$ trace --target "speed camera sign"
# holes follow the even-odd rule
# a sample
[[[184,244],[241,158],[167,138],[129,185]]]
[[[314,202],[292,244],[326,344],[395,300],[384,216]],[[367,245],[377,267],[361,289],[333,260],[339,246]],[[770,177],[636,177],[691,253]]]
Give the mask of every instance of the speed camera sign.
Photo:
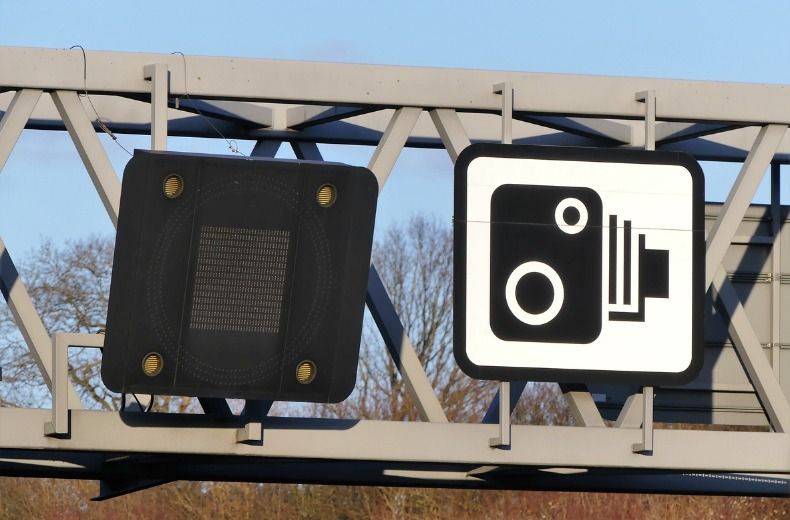
[[[582,382],[594,381],[666,384],[691,380],[701,366],[704,238],[703,223],[703,175],[697,163],[688,155],[675,153],[532,146],[474,145],[463,151],[455,166],[455,355],[461,367],[472,377],[507,380],[518,379]]]

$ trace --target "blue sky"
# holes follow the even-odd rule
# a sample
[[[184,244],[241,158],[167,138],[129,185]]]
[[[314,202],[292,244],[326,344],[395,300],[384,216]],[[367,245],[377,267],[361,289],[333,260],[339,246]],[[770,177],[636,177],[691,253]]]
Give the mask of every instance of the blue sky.
[[[790,71],[786,56],[790,46],[790,35],[785,26],[790,16],[790,2],[756,0],[751,2],[675,0],[656,2],[599,1],[511,2],[454,1],[342,2],[219,2],[183,1],[122,3],[78,0],[59,2],[0,0],[0,45],[65,48],[78,43],[88,49],[270,58],[635,76],[790,84]],[[0,233],[14,256],[20,256],[47,236],[57,241],[98,233],[112,233],[112,227],[66,134],[27,131],[0,176]],[[409,150],[402,155],[380,201],[379,229],[417,212],[429,212],[450,223],[452,199],[451,162],[443,151]],[[709,198],[720,199],[737,170],[737,165],[707,166]],[[321,148],[328,159],[364,165],[373,150],[361,147],[350,150],[329,146]],[[228,148],[219,141],[171,139],[170,148],[224,154]],[[119,173],[129,157],[110,142],[106,148]],[[148,138],[120,136],[126,147],[147,147]],[[251,145],[243,143],[242,150],[248,152]]]

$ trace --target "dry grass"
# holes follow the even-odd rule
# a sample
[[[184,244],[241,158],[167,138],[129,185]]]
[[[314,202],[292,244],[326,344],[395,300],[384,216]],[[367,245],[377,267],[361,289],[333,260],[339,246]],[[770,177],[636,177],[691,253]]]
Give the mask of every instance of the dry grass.
[[[174,483],[103,502],[92,502],[88,499],[98,491],[97,483],[84,481],[1,478],[0,483],[0,517],[17,519],[134,519],[145,518],[233,520],[264,518],[271,519],[396,519],[451,518],[455,520],[484,518],[501,519],[513,518],[558,520],[588,518],[629,519],[633,518],[664,520],[681,518],[706,519],[790,519],[790,500],[774,498],[680,496],[629,494],[548,492],[483,491],[336,486],[232,484],[228,483]]]

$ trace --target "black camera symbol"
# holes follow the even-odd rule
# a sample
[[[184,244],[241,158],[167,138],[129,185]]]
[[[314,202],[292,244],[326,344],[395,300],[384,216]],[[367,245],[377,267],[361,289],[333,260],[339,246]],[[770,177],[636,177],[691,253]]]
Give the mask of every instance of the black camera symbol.
[[[601,333],[602,299],[602,247],[601,243],[602,203],[598,194],[590,188],[507,184],[496,188],[491,198],[490,283],[490,323],[493,333],[501,339],[511,341],[533,341],[567,343],[590,343]]]
[[[591,343],[600,335],[603,323],[603,270],[602,239],[604,233],[602,199],[594,189],[582,187],[507,184],[498,187],[492,195],[490,234],[490,323],[493,333],[502,340],[559,343]],[[644,298],[649,297],[668,297],[668,251],[645,249],[645,234],[639,234],[638,263],[633,267],[630,256],[631,221],[624,222],[624,262],[617,266],[617,215],[611,215],[609,221],[609,305],[630,304],[632,277],[638,290],[636,310],[608,312],[609,321],[644,321]],[[624,288],[615,287],[617,268],[623,269]]]

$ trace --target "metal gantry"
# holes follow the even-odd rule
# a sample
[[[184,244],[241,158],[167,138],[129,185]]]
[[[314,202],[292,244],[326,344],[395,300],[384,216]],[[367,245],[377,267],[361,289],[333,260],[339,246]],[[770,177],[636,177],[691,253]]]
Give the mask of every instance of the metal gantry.
[[[509,415],[526,387],[522,381],[505,385],[480,423],[451,423],[447,418],[375,267],[371,266],[366,302],[419,412],[420,422],[232,415],[225,401],[203,399],[204,416],[84,410],[68,378],[65,351],[71,346],[101,347],[102,335],[48,334],[0,237],[0,286],[18,327],[52,394],[52,409],[0,408],[0,474],[101,479],[103,498],[174,479],[347,483],[494,488],[639,490],[790,495],[790,367],[783,372],[790,333],[782,324],[786,255],[780,255],[780,238],[787,215],[779,201],[780,165],[790,162],[790,90],[787,86],[303,62],[51,49],[0,48],[0,172],[24,129],[67,130],[114,225],[117,221],[121,183],[96,132],[151,134],[151,149],[166,149],[168,136],[256,140],[252,155],[272,157],[286,141],[299,159],[322,160],[317,143],[376,146],[368,165],[383,188],[403,147],[445,148],[453,162],[472,141],[638,148],[687,151],[699,159],[744,163],[723,207],[709,209],[705,280],[729,331],[726,344],[707,344],[704,374],[686,388],[624,390],[621,401],[579,384],[561,387],[579,426],[509,425]],[[742,300],[735,286],[739,278],[727,265],[734,244],[758,244],[771,248],[769,302],[761,307]],[[653,415],[683,419],[697,396],[706,395],[710,422],[769,426],[768,431],[723,431],[653,428]],[[771,233],[739,235],[758,186],[771,165],[772,203],[766,214]],[[741,361],[725,375],[746,381],[732,386],[722,379],[720,360],[728,348]],[[663,396],[688,393],[668,411],[659,412]],[[754,327],[754,315],[767,312],[769,326]],[[257,410],[267,412],[272,403],[256,403]],[[742,405],[744,396],[761,405]]]

